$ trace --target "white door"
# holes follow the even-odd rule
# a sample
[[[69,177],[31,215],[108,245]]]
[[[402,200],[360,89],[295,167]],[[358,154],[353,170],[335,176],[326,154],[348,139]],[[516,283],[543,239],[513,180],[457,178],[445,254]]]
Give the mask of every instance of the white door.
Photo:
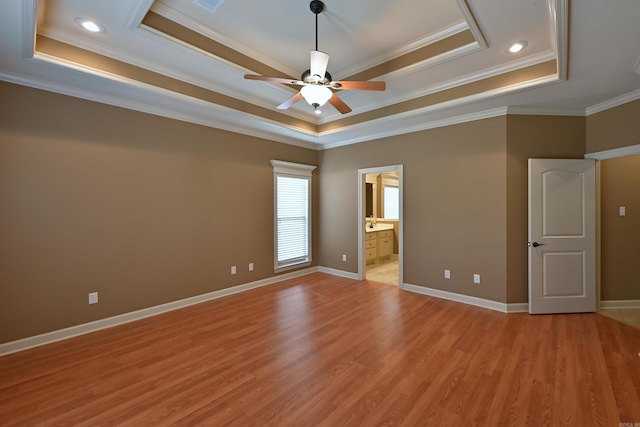
[[[529,159],[529,228],[528,233],[529,243],[529,310],[530,314],[592,312],[596,311],[595,202],[595,160],[553,159]]]

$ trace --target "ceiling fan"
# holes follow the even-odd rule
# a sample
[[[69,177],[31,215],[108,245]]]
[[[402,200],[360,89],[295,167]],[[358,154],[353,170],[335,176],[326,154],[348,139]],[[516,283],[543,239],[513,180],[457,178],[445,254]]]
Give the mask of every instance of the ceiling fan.
[[[315,14],[316,24],[316,48],[310,52],[310,69],[303,73],[300,80],[294,80],[286,78],[246,74],[244,78],[250,80],[257,80],[291,85],[302,86],[300,91],[277,107],[279,109],[287,109],[303,98],[313,107],[316,114],[321,114],[320,107],[328,101],[332,105],[341,113],[345,114],[352,111],[333,91],[338,90],[362,90],[383,91],[387,88],[385,82],[379,81],[333,81],[331,76],[327,71],[329,55],[318,50],[318,14],[324,10],[324,3],[320,0],[311,0],[310,5],[311,11]]]

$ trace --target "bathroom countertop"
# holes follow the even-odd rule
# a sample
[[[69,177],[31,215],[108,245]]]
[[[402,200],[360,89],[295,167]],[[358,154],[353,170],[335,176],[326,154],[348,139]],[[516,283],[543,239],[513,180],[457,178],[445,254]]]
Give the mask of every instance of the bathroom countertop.
[[[366,231],[367,233],[394,229],[394,225],[392,224],[383,224],[381,223],[375,224],[373,228],[370,228],[368,222],[366,225]]]

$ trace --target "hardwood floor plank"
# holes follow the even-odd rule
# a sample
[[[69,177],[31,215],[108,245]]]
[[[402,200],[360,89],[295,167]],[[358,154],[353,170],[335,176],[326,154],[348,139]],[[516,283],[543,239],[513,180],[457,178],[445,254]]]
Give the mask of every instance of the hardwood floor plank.
[[[413,426],[418,425],[457,425],[608,426],[640,421],[640,330],[598,314],[550,315],[506,314],[411,293],[383,283],[351,280],[317,273],[52,344],[0,357],[0,422],[3,426],[104,425],[227,425],[250,426],[312,425],[316,426],[361,425]]]

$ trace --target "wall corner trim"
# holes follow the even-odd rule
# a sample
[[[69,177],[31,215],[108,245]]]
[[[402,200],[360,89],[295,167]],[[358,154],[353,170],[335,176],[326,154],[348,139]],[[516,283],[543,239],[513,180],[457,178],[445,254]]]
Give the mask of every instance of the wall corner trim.
[[[420,294],[462,303],[505,313],[528,312],[528,303],[522,303],[508,304],[480,298],[431,288],[404,283],[400,289]]]
[[[260,287],[307,275],[319,271],[317,266],[301,270],[223,289],[163,304],[86,323],[18,340],[0,344],[0,356],[9,354],[78,336],[142,319],[189,306],[246,291]]]

